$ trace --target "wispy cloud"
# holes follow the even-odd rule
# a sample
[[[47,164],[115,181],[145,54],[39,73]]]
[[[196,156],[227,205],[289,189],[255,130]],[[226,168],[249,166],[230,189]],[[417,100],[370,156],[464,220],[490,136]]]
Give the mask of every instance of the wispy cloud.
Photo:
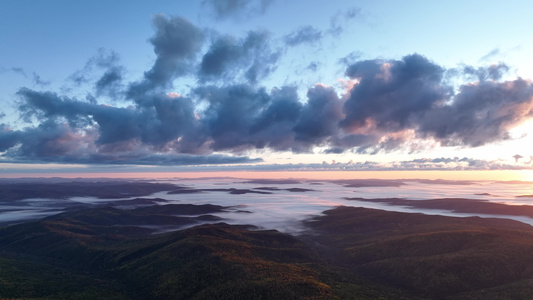
[[[21,76],[25,77],[27,76],[25,70],[22,68],[18,67],[14,67],[8,68],[0,67],[0,73],[12,72],[13,73],[23,75]]]
[[[322,32],[319,30],[311,26],[304,26],[295,31],[292,32],[284,37],[285,43],[290,46],[296,46],[302,44],[315,44],[319,42],[322,38]]]
[[[361,13],[361,9],[357,7],[353,7],[346,10],[340,11],[338,12],[330,18],[330,27],[328,31],[331,35],[338,36],[344,31],[344,26],[359,15]]]
[[[215,18],[220,19],[235,18],[240,19],[245,18],[249,18],[256,15],[265,13],[266,10],[273,4],[274,0],[204,0],[202,3]]]
[[[41,86],[45,86],[50,85],[51,82],[49,81],[43,80],[36,72],[32,73],[33,81],[35,85]]]

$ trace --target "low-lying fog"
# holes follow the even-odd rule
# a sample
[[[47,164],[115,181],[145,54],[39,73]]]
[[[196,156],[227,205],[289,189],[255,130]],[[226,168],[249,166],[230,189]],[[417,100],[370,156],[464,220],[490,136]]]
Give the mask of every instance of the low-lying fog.
[[[249,224],[268,229],[277,229],[284,232],[298,232],[301,228],[298,223],[304,219],[340,205],[363,207],[405,212],[418,212],[434,215],[496,217],[509,218],[533,225],[533,219],[525,216],[515,216],[478,213],[460,213],[444,209],[424,209],[370,201],[348,200],[344,198],[362,198],[366,199],[389,198],[402,198],[412,200],[425,200],[443,198],[458,198],[477,199],[511,205],[532,205],[533,201],[531,183],[523,182],[504,183],[498,182],[407,181],[382,182],[378,181],[370,182],[360,181],[354,185],[349,182],[293,181],[285,183],[281,182],[255,181],[249,182],[237,179],[167,179],[153,182],[165,182],[187,187],[189,192],[179,193],[159,192],[141,198],[162,198],[168,200],[167,204],[212,204],[234,207],[227,212],[213,214],[223,218],[227,224]],[[43,199],[27,199],[4,204],[0,201],[0,223],[7,224],[16,221],[35,219],[60,212],[65,208],[83,204],[103,204],[118,199],[99,199],[91,197],[75,197],[65,200]],[[360,186],[366,184],[383,186]],[[230,188],[239,190],[231,193]],[[127,200],[132,198],[120,199]]]

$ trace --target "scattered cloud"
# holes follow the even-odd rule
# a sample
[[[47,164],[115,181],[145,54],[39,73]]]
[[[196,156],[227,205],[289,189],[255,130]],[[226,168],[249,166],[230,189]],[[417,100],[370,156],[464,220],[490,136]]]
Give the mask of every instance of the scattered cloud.
[[[27,77],[25,70],[23,68],[17,67],[6,68],[0,67],[0,73],[10,72],[22,75],[23,77]]]
[[[41,86],[45,86],[50,85],[51,82],[50,81],[46,81],[41,78],[37,73],[33,72],[32,74],[33,78],[33,81],[35,85]]]
[[[350,65],[354,64],[359,61],[363,54],[361,52],[357,51],[353,51],[343,57],[339,58],[338,63],[346,67]]]
[[[319,69],[320,63],[316,62],[310,62],[308,66],[307,65],[306,70],[313,71],[311,72],[315,72]]]
[[[268,8],[273,4],[274,0],[204,0],[202,3],[208,10],[216,19],[221,19],[234,18],[238,19],[247,18],[265,13]]]
[[[463,158],[454,157],[450,158],[431,158],[388,162],[370,161],[355,162],[351,160],[347,161],[324,161],[320,163],[275,164],[252,164],[219,166],[215,167],[209,166],[197,166],[194,170],[201,171],[234,171],[238,170],[257,171],[471,171],[494,170],[533,170],[532,165],[521,165],[509,164],[500,160],[485,160],[463,157]],[[183,170],[189,169],[185,167]]]
[[[91,81],[93,74],[94,70],[105,70],[113,68],[117,68],[119,65],[119,55],[113,51],[108,50],[103,48],[100,48],[95,56],[91,57],[86,63],[83,68],[76,71],[68,77],[68,80],[72,82],[77,86]]]
[[[471,66],[464,66],[462,72],[461,70],[462,74],[468,77],[472,77],[478,81],[495,80],[499,80],[508,72],[510,68],[505,64],[501,62],[497,64],[493,64],[487,67],[481,67],[475,68]]]
[[[494,48],[494,49],[490,51],[486,54],[481,57],[480,61],[489,61],[493,59],[493,58],[498,56],[501,55],[501,52],[499,48]]]
[[[92,89],[85,98],[64,96],[55,92],[24,87],[19,89],[17,108],[25,125],[16,127],[5,124],[0,125],[0,156],[4,161],[117,164],[168,165],[250,163],[261,161],[246,156],[249,151],[291,151],[295,153],[311,153],[320,147],[324,154],[359,153],[373,154],[396,151],[416,151],[424,147],[419,141],[428,141],[443,146],[475,147],[510,139],[509,130],[533,117],[533,82],[523,79],[502,80],[510,68],[503,63],[483,67],[463,66],[449,70],[416,53],[397,59],[380,59],[360,60],[361,54],[355,51],[338,61],[345,66],[344,86],[341,90],[318,83],[308,89],[303,97],[297,87],[289,84],[267,89],[262,84],[276,68],[285,52],[283,47],[319,43],[324,33],[312,26],[303,27],[277,40],[264,30],[249,31],[241,37],[221,34],[214,30],[200,28],[185,18],[156,15],[153,19],[155,34],[148,40],[155,52],[154,62],[138,81],[126,82],[125,69],[116,53],[102,49],[68,79],[76,84],[88,84]],[[495,162],[456,158],[450,159],[417,160],[383,164],[374,162],[337,164],[330,163],[328,168],[335,166],[347,169],[470,169],[517,167]],[[223,15],[270,5],[271,1],[203,1]],[[342,24],[358,16],[360,9],[353,9],[336,15],[331,25],[335,32],[342,30]],[[192,82],[185,92],[175,93],[175,80],[184,77]],[[309,60],[307,70],[316,71],[322,62]],[[45,88],[47,83],[34,73],[34,83]],[[120,105],[110,106],[103,101],[121,99]],[[523,157],[514,156],[517,164]],[[451,82],[462,82],[453,87]]]
[[[330,27],[328,32],[334,36],[338,36],[343,33],[345,25],[359,15],[361,11],[361,9],[357,7],[353,7],[346,10],[340,11],[338,12],[330,18]]]
[[[318,43],[322,38],[322,32],[319,30],[311,26],[304,26],[293,32],[285,36],[284,39],[285,43],[289,46],[296,46],[302,44],[310,44],[312,45]]]
[[[124,68],[119,66],[113,66],[108,69],[94,84],[97,97],[98,96],[105,95],[115,99],[119,97],[120,91],[123,90],[122,82],[124,70]]]

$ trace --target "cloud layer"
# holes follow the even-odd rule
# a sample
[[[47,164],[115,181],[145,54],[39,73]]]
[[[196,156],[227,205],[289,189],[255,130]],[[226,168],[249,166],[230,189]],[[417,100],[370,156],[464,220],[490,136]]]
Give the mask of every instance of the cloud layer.
[[[304,98],[300,97],[298,86],[286,85],[267,90],[262,84],[276,69],[286,51],[297,45],[319,43],[324,33],[311,26],[302,27],[278,40],[265,30],[249,31],[242,38],[200,28],[183,17],[153,16],[154,34],[149,40],[156,54],[153,64],[137,81],[125,82],[126,67],[119,64],[118,54],[102,51],[70,79],[78,84],[90,84],[92,91],[83,99],[65,96],[53,91],[19,88],[17,107],[26,126],[14,128],[8,124],[0,124],[0,151],[5,162],[39,162],[176,165],[248,163],[260,161],[246,156],[249,150],[290,151],[295,153],[312,152],[319,146],[326,153],[342,153],[348,151],[363,153],[377,153],[402,149],[416,149],[421,141],[448,146],[476,147],[510,138],[509,130],[533,116],[533,86],[531,81],[519,78],[503,81],[503,75],[509,68],[504,64],[478,68],[467,66],[448,70],[419,54],[412,54],[399,59],[377,59],[356,61],[347,65],[343,78],[352,84],[344,91],[318,83],[308,89]],[[228,1],[228,7],[213,6],[220,18],[234,11],[246,7],[246,1]],[[173,92],[177,82],[184,78],[193,83],[184,97]],[[97,69],[101,74],[91,81],[85,74]],[[347,20],[357,16],[358,10],[340,16]],[[342,26],[337,22],[331,25],[337,33]],[[46,84],[35,74],[34,78],[46,89]],[[111,98],[114,107],[104,103]],[[271,1],[263,1],[261,5],[267,7]],[[321,62],[308,61],[316,67]]]

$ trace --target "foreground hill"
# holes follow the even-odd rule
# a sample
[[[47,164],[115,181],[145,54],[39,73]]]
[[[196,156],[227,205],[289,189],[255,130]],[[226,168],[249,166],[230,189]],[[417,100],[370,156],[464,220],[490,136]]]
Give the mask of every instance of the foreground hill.
[[[330,264],[346,271],[424,298],[473,299],[529,299],[533,292],[533,227],[516,221],[501,219],[486,219],[477,217],[461,218],[403,213],[352,207],[341,207],[333,210],[326,211],[324,215],[307,222],[308,226],[316,230],[313,240],[322,245],[321,249]]]
[[[233,226],[222,223],[196,226],[188,229],[156,234],[153,225],[174,226],[215,219],[209,214],[226,209],[218,206],[170,205],[156,205],[130,210],[108,207],[82,209],[39,220],[0,229],[0,298],[106,299],[398,299],[527,299],[533,291],[533,228],[522,223],[500,219],[458,218],[391,212],[363,208],[339,207],[306,222],[309,231],[305,235],[293,236],[273,230],[264,230],[243,226]]]

